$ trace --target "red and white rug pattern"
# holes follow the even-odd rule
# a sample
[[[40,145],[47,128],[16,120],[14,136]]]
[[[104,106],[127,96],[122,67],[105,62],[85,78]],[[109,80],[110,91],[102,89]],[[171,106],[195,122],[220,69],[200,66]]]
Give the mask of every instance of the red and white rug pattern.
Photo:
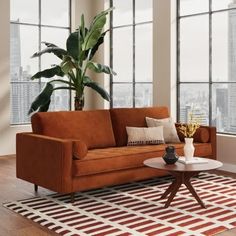
[[[170,182],[170,177],[159,178],[95,190],[78,193],[76,195],[76,201],[71,205],[69,195],[63,195],[55,194],[43,197],[37,197],[25,200],[12,202],[4,204],[4,206],[21,215],[61,235],[70,236],[102,236],[106,235],[113,236],[127,236],[131,235],[136,236],[154,236],[159,235],[163,236],[192,235],[196,236],[205,235],[215,235],[226,230],[236,227],[236,179],[206,173],[202,173],[198,178],[194,178],[192,181],[195,188],[206,205],[207,209],[204,209],[199,206],[183,185],[169,208],[163,208],[164,204],[166,200],[158,200]]]

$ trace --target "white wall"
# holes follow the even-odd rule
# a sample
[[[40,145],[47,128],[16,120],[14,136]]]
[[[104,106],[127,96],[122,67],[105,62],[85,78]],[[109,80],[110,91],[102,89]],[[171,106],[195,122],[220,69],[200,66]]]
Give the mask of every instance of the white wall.
[[[0,39],[1,37],[0,44],[0,156],[3,155],[11,154],[15,153],[15,134],[18,132],[30,131],[31,130],[30,126],[11,126],[10,123],[10,23],[9,25],[10,19],[10,0],[0,0],[0,26],[1,32]]]
[[[231,172],[232,172],[236,173],[236,151],[235,153],[236,147],[236,136],[224,135],[217,135],[217,158],[218,160],[223,162],[224,164],[222,168],[221,169]]]

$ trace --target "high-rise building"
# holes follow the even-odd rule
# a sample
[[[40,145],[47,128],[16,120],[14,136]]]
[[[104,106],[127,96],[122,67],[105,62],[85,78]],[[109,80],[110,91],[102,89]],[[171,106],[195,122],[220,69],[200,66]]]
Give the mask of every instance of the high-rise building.
[[[212,118],[212,125],[216,126],[218,132],[223,132],[229,129],[228,118],[229,117],[228,114],[229,111],[227,106],[229,97],[228,92],[228,87],[226,88],[216,88],[216,103],[214,107],[216,108],[213,112],[214,116]]]
[[[188,115],[191,109],[191,105],[184,105],[186,106],[181,106],[180,111],[180,121],[184,123],[187,123],[188,119]]]
[[[20,26],[21,25],[17,24],[19,21],[20,20],[16,21],[16,24],[11,24],[10,31],[10,36],[11,34],[10,41],[10,46],[11,44],[10,51],[10,64],[11,72],[10,70],[11,78],[11,82],[16,81],[18,81],[21,76],[21,52],[20,33]]]
[[[10,51],[10,64],[11,86],[11,109],[12,107],[11,116],[11,123],[16,124],[29,122],[29,118],[27,114],[31,103],[33,98],[39,93],[39,83],[35,82],[30,82],[30,76],[31,78],[30,69],[30,65],[26,65],[26,69],[22,67],[21,58],[22,54],[21,49],[21,43],[20,26],[19,21],[11,22],[10,33],[10,44],[11,42]]]

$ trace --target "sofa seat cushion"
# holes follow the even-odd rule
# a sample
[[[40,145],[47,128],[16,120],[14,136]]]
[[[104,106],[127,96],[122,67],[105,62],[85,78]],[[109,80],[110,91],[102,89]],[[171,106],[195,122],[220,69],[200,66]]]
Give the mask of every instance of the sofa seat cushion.
[[[100,173],[126,169],[142,167],[143,166],[143,161],[149,158],[158,157],[164,156],[165,149],[167,145],[164,144],[160,145],[155,145],[135,146],[115,147],[111,148],[97,149],[89,150],[86,157],[81,160],[73,160],[73,176],[81,176]],[[195,156],[210,156],[212,153],[211,143],[195,143]],[[183,155],[183,149],[184,143],[177,144],[170,144],[176,147],[176,151],[178,155]]]
[[[45,135],[57,138],[79,140],[81,140],[87,145],[88,149],[95,148],[109,147],[116,146],[109,110],[96,110],[92,111],[71,111],[49,112],[38,112],[34,114],[31,118],[33,132],[37,134]]]

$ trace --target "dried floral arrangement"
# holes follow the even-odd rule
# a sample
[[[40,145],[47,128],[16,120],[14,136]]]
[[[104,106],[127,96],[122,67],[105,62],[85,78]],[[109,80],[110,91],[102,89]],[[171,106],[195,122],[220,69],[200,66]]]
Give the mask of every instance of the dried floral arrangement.
[[[181,124],[178,128],[179,131],[187,138],[192,138],[196,131],[200,126],[200,125],[199,121],[195,118],[194,119],[193,112],[190,112],[189,115],[189,123],[185,124]]]

